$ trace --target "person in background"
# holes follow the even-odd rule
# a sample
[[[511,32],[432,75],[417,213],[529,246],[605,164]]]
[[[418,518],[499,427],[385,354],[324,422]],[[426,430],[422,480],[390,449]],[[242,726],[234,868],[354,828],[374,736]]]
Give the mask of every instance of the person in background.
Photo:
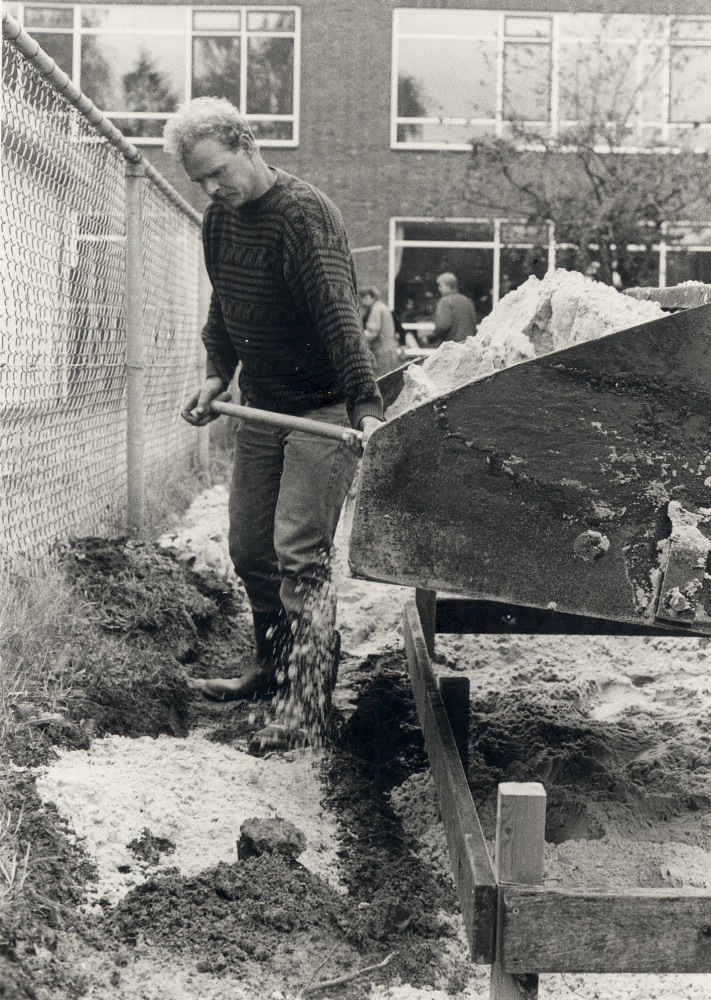
[[[359,294],[366,341],[375,359],[375,373],[378,378],[399,367],[398,344],[393,317],[386,305],[380,299],[380,292],[374,285],[361,289]]]
[[[355,270],[341,214],[331,200],[315,187],[263,161],[248,123],[228,100],[200,97],[183,105],[165,128],[166,149],[211,199],[203,218],[203,249],[213,293],[202,337],[207,353],[206,378],[187,400],[181,416],[197,427],[211,420],[210,401],[223,396],[240,362],[239,388],[247,406],[362,430],[364,444],[382,420],[382,402],[358,309]],[[222,699],[248,698],[277,688],[290,642],[310,589],[318,586],[323,554],[330,552],[340,511],[358,466],[360,452],[352,434],[334,440],[241,419],[236,425],[233,475],[229,507],[229,547],[235,571],[243,581],[252,610],[257,656],[238,665],[239,676],[201,683],[205,696]]]
[[[439,347],[444,341],[463,342],[469,337],[475,336],[477,329],[477,316],[473,302],[465,295],[459,292],[457,277],[448,271],[437,277],[437,284],[440,295],[435,312],[435,328],[429,344],[430,347]]]

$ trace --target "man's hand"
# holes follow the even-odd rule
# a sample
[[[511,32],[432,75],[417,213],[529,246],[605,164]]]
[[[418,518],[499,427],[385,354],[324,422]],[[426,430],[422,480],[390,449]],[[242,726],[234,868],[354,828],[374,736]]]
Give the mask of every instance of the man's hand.
[[[359,423],[359,429],[363,432],[362,444],[364,450],[368,441],[376,429],[385,422],[374,416],[364,416]]]
[[[230,394],[223,390],[223,381],[217,376],[206,379],[200,389],[190,398],[181,412],[181,416],[189,423],[194,426],[203,426],[217,418],[220,414],[212,414],[209,410],[209,404],[214,400],[229,402],[231,398]]]

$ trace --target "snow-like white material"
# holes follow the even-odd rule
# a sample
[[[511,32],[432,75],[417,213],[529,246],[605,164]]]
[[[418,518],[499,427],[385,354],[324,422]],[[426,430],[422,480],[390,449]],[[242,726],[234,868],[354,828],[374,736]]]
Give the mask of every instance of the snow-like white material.
[[[184,874],[195,874],[221,862],[236,862],[240,825],[250,817],[288,819],[306,835],[307,847],[298,860],[311,871],[320,874],[340,891],[337,869],[337,830],[334,815],[324,812],[320,801],[324,794],[318,771],[323,752],[309,749],[263,760],[236,749],[207,740],[204,735],[195,732],[181,741],[167,736],[132,739],[115,735],[93,741],[90,750],[66,752],[36,780],[41,799],[55,803],[61,815],[67,817],[98,869],[99,880],[92,894],[97,901],[105,896],[112,904],[157,871],[137,862],[126,846],[148,828],[154,837],[166,838],[175,844],[175,852],[161,856],[161,866],[176,867]]]
[[[388,419],[477,379],[541,355],[566,348],[661,317],[665,314],[656,302],[638,300],[576,272],[557,268],[540,280],[532,276],[522,285],[504,297],[481,323],[476,336],[461,343],[446,342],[420,366],[413,365],[405,371],[403,391],[386,413]]]

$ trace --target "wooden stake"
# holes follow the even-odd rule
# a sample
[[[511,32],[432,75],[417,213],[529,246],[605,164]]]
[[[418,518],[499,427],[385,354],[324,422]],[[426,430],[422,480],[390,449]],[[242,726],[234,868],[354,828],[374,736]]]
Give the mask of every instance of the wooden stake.
[[[435,649],[436,613],[436,591],[417,587],[415,593],[415,600],[420,619],[428,655],[432,659]]]
[[[495,870],[498,883],[509,884],[513,883],[533,886],[542,884],[545,836],[546,794],[540,782],[526,783],[501,783],[498,790]],[[496,943],[496,958],[491,968],[490,1000],[535,1000],[538,996],[538,976],[534,974],[509,974],[504,971],[501,956],[501,928],[503,909],[503,887],[499,891]]]
[[[439,677],[439,683],[440,695],[449,721],[465,775],[468,770],[469,707],[470,691],[470,682],[468,677]]]

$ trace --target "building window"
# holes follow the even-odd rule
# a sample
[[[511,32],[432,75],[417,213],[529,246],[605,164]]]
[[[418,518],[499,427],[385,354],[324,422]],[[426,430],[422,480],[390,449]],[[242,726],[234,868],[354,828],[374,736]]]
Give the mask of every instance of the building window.
[[[389,304],[406,327],[424,332],[433,328],[435,307],[438,295],[436,281],[439,274],[450,271],[457,276],[460,290],[473,300],[479,317],[483,319],[506,293],[520,286],[532,275],[542,278],[548,270],[557,267],[574,269],[574,248],[568,244],[556,243],[554,225],[533,226],[521,221],[502,219],[451,219],[395,218],[391,220],[390,243]],[[651,248],[641,245],[628,247],[626,252],[637,260],[635,284],[639,286],[666,287],[690,280],[711,283],[711,223],[670,223],[662,226],[663,238]],[[591,246],[593,261],[589,276],[595,276],[594,256],[595,246]]]
[[[161,144],[164,125],[183,100],[208,95],[228,98],[248,119],[260,144],[267,146],[293,146],[298,145],[300,8],[244,6],[214,7],[100,5],[34,5],[12,4],[17,19],[55,61],[128,138],[144,144]]]
[[[477,138],[508,135],[513,123],[526,124],[543,137],[565,137],[565,130],[594,115],[619,128],[621,144],[651,144],[705,148],[711,141],[711,17],[679,17],[642,15],[558,14],[545,15],[483,10],[431,10],[410,8],[394,10],[391,144],[393,148],[468,150]]]

